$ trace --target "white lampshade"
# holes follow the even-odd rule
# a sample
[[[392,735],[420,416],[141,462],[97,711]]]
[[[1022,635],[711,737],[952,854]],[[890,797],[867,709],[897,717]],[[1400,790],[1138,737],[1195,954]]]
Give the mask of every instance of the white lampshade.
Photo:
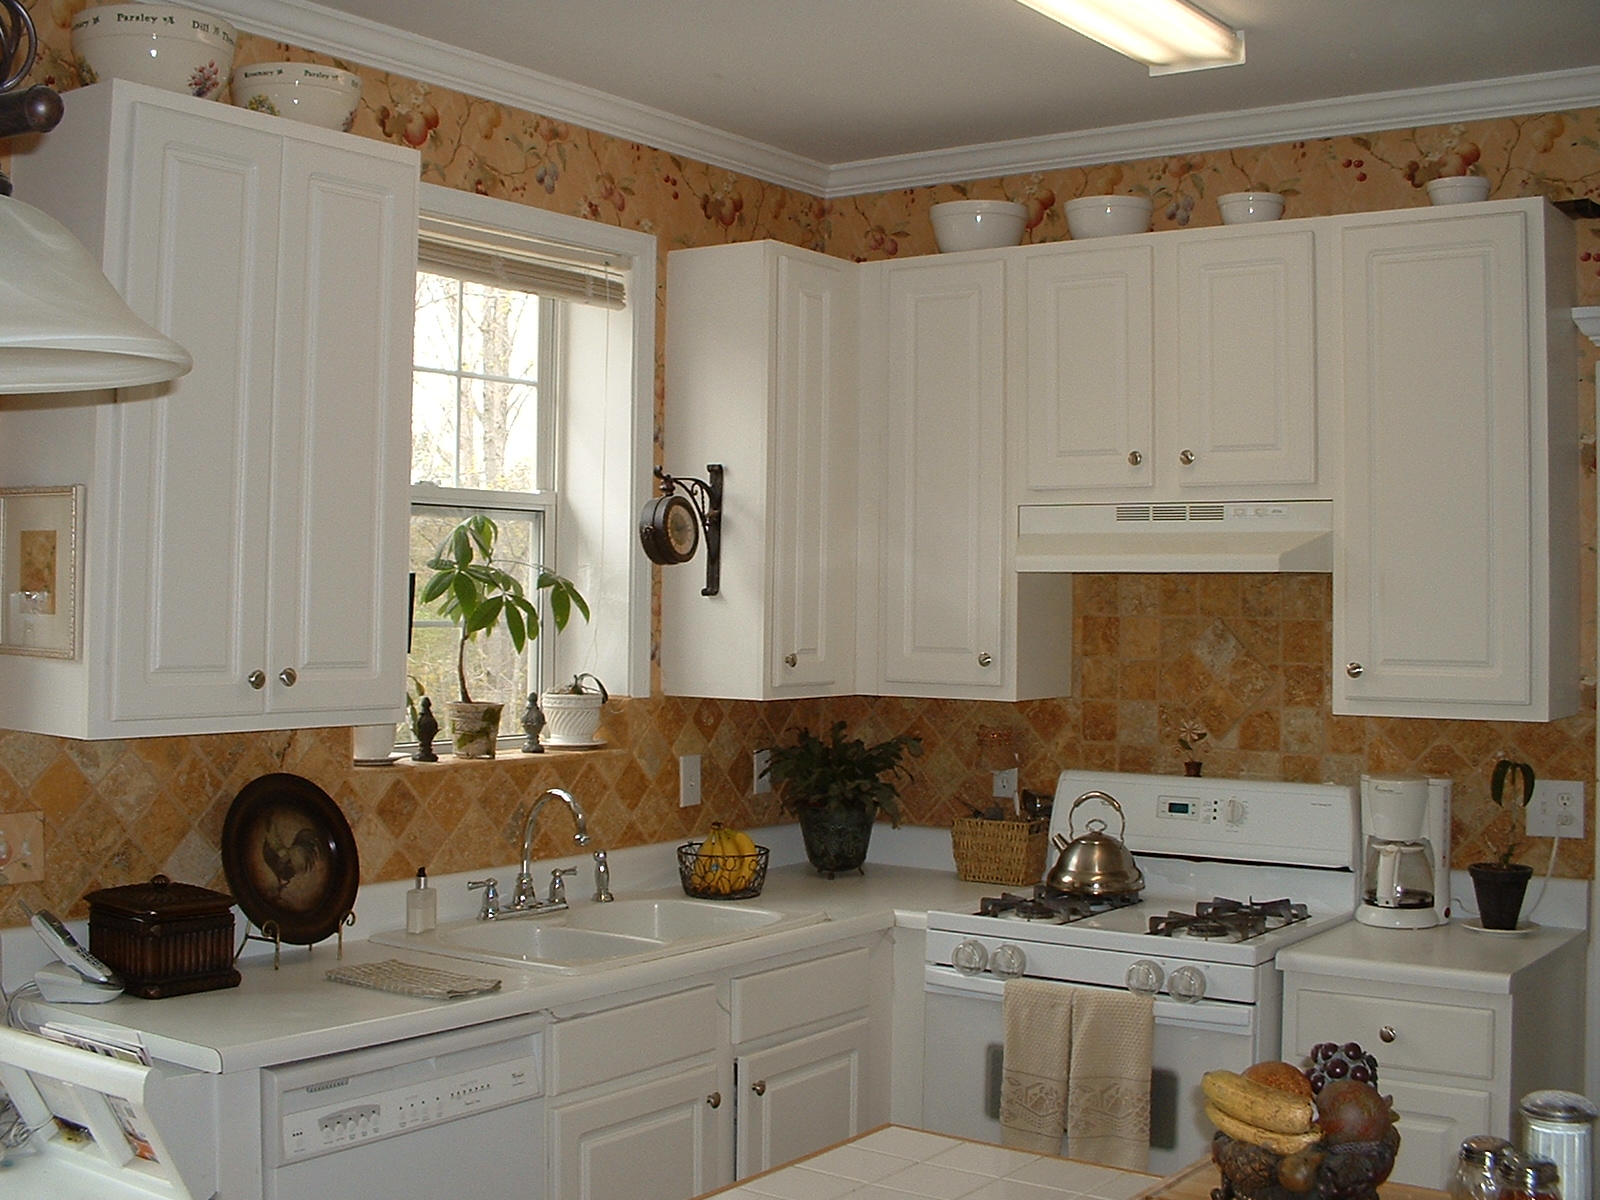
[[[1019,0],[1026,5],[1123,55],[1148,65],[1153,75],[1244,63],[1243,35],[1182,0]]]
[[[0,196],[0,394],[82,391],[135,386],[167,381],[187,373],[193,365],[188,351],[134,315],[91,255],[64,226],[39,210],[10,197]]]

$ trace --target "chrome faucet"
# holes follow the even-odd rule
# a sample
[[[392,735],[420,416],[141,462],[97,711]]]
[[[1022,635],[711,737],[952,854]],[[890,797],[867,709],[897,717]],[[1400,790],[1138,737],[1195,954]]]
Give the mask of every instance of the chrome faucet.
[[[568,792],[562,789],[554,788],[546,791],[535,801],[529,811],[523,830],[521,867],[516,881],[510,909],[514,911],[546,911],[567,906],[564,896],[552,896],[549,900],[539,901],[536,896],[532,873],[531,852],[538,817],[544,806],[552,797],[564,802],[571,812],[575,823],[575,844],[586,847],[590,840],[586,825],[586,816],[579,802]]]
[[[610,870],[606,851],[602,848],[594,851],[595,890],[593,901],[601,903],[609,903],[615,899],[610,889]]]

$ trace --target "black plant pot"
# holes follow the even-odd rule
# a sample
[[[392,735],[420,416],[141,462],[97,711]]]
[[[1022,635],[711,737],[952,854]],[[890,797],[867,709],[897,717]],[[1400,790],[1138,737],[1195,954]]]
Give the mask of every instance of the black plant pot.
[[[1481,862],[1469,866],[1469,874],[1474,886],[1482,926],[1486,929],[1513,930],[1517,928],[1525,892],[1532,875],[1532,868],[1525,864],[1511,864],[1505,867],[1497,863]]]
[[[798,809],[798,817],[808,860],[820,872],[832,878],[839,872],[860,871],[866,857],[876,811],[874,807],[843,810],[824,807],[803,807]]]

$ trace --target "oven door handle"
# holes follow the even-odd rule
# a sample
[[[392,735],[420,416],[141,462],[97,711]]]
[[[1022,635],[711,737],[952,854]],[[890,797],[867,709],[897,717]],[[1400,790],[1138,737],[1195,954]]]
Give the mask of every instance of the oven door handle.
[[[1205,1030],[1225,1034],[1246,1034],[1254,1032],[1255,1013],[1253,1005],[1203,1000],[1196,1003],[1183,1003],[1164,997],[1155,997],[1154,1015],[1157,1025]],[[986,974],[968,977],[950,967],[937,964],[925,964],[925,993],[967,998],[1000,1001],[1003,996],[1005,980]]]

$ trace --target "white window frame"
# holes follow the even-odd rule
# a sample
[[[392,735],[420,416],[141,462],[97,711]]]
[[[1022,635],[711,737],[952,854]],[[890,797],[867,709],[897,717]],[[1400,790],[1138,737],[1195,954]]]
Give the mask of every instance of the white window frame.
[[[446,217],[611,257],[627,275],[628,308],[618,311],[579,305],[570,306],[561,336],[604,340],[603,361],[563,355],[563,395],[581,391],[597,403],[565,403],[557,421],[555,521],[546,531],[547,564],[573,580],[590,605],[591,621],[576,617],[561,635],[540,639],[543,677],[552,681],[587,670],[602,679],[613,694],[649,696],[650,571],[636,540],[636,516],[653,491],[651,475],[656,312],[657,243],[654,236],[435,185],[422,184],[421,213]],[[418,488],[407,499],[443,500],[449,489]],[[595,472],[587,461],[598,449],[602,468]]]

